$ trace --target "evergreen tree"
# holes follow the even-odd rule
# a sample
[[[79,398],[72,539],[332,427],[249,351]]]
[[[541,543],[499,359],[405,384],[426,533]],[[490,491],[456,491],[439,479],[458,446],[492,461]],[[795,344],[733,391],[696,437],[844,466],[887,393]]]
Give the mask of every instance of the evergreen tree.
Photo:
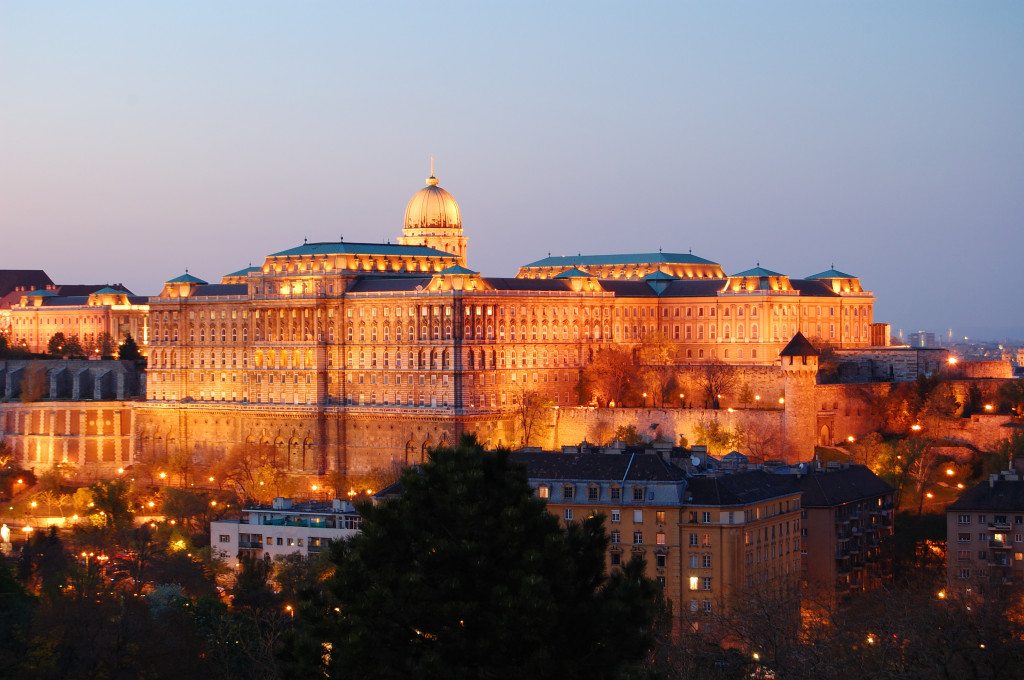
[[[241,568],[235,584],[232,590],[233,604],[236,608],[244,608],[252,610],[265,610],[276,606],[278,599],[268,583],[272,572],[272,565],[269,555],[265,555],[263,559],[244,552],[239,555],[239,561]]]
[[[615,678],[641,659],[652,643],[652,625],[664,606],[659,586],[643,576],[644,561],[636,559],[609,578],[604,569],[608,541],[600,515],[562,528],[543,502],[533,496],[522,469],[509,463],[506,453],[487,453],[469,436],[457,448],[432,451],[428,464],[403,473],[401,496],[379,504],[361,503],[362,532],[349,541],[332,543],[330,557],[336,569],[322,592],[310,592],[296,616],[297,638],[289,649],[290,672],[297,676],[400,678],[487,678],[560,677]]]
[[[142,358],[137,344],[130,333],[125,335],[125,336],[120,346],[118,356],[119,359],[127,361],[136,361]]]

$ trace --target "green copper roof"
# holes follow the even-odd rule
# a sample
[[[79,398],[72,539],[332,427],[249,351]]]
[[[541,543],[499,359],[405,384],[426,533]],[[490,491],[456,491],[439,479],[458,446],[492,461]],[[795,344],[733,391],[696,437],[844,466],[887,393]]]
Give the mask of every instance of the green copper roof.
[[[649,281],[656,280],[662,280],[666,281],[677,280],[678,278],[664,272],[665,271],[658,270],[643,277],[644,279]]]
[[[555,276],[554,279],[563,279],[584,277],[589,279],[592,275],[576,267],[572,267]]]
[[[408,246],[392,244],[345,242],[328,242],[308,243],[272,254],[271,257],[315,255],[352,254],[413,256],[430,257],[454,257],[454,255],[436,249],[423,246]]]
[[[757,266],[757,267],[735,274],[732,276],[741,277],[762,277],[783,276],[783,274]]]
[[[807,279],[823,279],[846,278],[852,279],[857,277],[847,274],[833,268],[826,271],[807,277]]]
[[[642,264],[658,262],[664,263],[716,265],[715,262],[690,254],[668,253],[659,252],[655,253],[616,254],[604,255],[550,256],[528,264],[524,267],[556,267],[560,266],[593,265]]]
[[[93,292],[93,294],[107,294],[125,295],[129,294],[125,291],[107,286]]]
[[[26,297],[56,297],[59,295],[55,292],[50,290],[37,289],[26,293]]]
[[[165,283],[192,283],[196,284],[203,285],[207,284],[207,282],[194,276],[190,274],[186,272],[186,273],[168,281]]]
[[[447,275],[454,274],[471,275],[475,275],[480,273],[458,265],[454,265],[441,270],[440,274]]]
[[[262,269],[258,266],[251,266],[244,269],[224,275],[230,277],[238,277],[247,276],[252,273],[260,271]]]

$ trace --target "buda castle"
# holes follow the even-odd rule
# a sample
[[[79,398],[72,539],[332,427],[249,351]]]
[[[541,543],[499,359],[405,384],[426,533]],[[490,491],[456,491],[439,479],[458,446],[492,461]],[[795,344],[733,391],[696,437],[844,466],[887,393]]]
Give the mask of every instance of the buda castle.
[[[583,406],[577,389],[583,369],[606,347],[634,351],[653,338],[670,349],[663,361],[680,369],[714,363],[770,370],[780,366],[780,353],[798,333],[841,349],[883,344],[872,318],[874,298],[854,276],[832,269],[799,279],[760,266],[728,275],[719,264],[689,253],[656,252],[613,255],[548,256],[522,266],[514,278],[489,277],[471,269],[459,205],[432,174],[406,205],[402,231],[396,243],[308,242],[268,255],[261,265],[234,272],[211,284],[188,272],[167,280],[158,296],[129,302],[138,316],[148,358],[145,401],[132,403],[132,457],[161,459],[178,450],[192,451],[198,463],[224,454],[230,446],[274,445],[295,472],[359,471],[390,463],[418,462],[429,447],[454,442],[463,432],[475,432],[489,446],[522,444],[515,415],[526,395],[541,397],[554,410]],[[61,298],[27,296],[11,310],[14,343],[27,341],[18,329],[34,328],[29,315],[61,312]],[[782,401],[782,383],[766,390],[765,401]],[[559,435],[548,428],[540,445],[559,445]],[[45,346],[46,338],[36,333],[31,342]]]

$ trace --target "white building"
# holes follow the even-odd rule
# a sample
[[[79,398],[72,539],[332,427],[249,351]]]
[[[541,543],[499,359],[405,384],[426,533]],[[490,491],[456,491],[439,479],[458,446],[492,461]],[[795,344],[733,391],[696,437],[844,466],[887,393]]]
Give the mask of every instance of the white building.
[[[271,558],[298,552],[305,555],[318,553],[326,548],[328,540],[347,538],[358,533],[362,519],[350,502],[336,499],[330,502],[311,501],[295,504],[290,499],[275,498],[271,506],[251,505],[243,508],[240,519],[211,522],[211,547],[223,559],[234,559],[244,550],[258,557],[268,554]]]

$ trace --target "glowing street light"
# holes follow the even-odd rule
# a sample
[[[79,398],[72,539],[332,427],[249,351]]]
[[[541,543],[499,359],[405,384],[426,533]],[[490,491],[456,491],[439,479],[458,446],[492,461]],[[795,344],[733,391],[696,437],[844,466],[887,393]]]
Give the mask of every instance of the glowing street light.
[[[158,476],[161,480],[165,480],[167,477],[167,473],[163,471],[161,471]]]
[[[312,484],[310,488],[312,492],[316,492],[319,490],[319,486],[316,484]]]
[[[956,471],[952,468],[947,468],[944,473],[948,476],[954,476]]]
[[[948,356],[947,361],[948,365],[953,366],[957,364],[959,359],[955,356]]]
[[[957,485],[956,485],[958,489],[962,489],[964,488],[964,484],[962,483],[957,483]]]
[[[780,405],[785,404],[785,398],[783,397],[779,397],[778,402]]]
[[[993,411],[994,407],[991,403],[988,403],[984,405],[984,410],[988,412],[989,412]]]
[[[912,425],[910,429],[915,432],[918,432],[922,430],[922,425],[916,423]]]
[[[937,591],[936,597],[941,600],[946,599],[947,595],[946,591],[944,589]]]
[[[125,471],[123,467],[119,467],[117,470],[117,474],[119,475],[123,475]]]
[[[876,639],[873,633],[868,633],[866,639],[866,643],[869,645],[874,645],[876,641]]]
[[[930,499],[934,498],[934,494],[930,491],[926,493],[926,497],[929,499]]]
[[[848,435],[846,439],[847,439],[847,442],[852,443],[854,443],[856,440],[854,436],[852,435]]]

